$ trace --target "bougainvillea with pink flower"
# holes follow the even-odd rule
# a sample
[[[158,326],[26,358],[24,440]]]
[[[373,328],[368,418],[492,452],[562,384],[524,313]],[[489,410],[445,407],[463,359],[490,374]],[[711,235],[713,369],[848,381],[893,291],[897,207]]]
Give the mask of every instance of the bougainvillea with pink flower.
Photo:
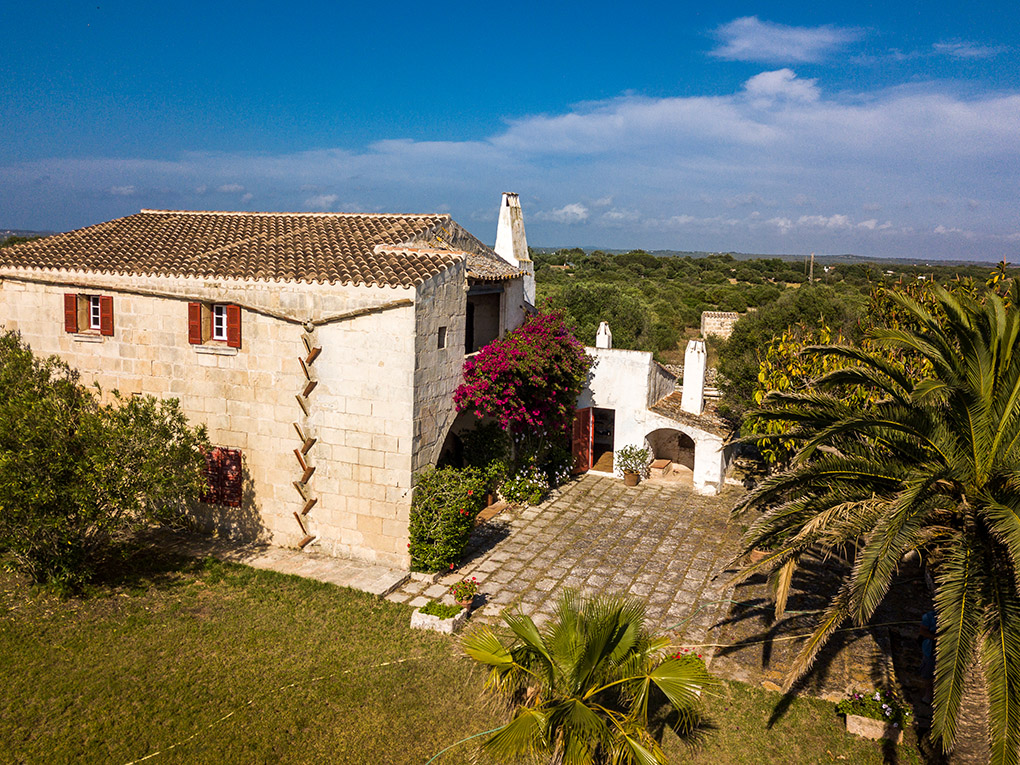
[[[585,383],[591,362],[580,342],[569,332],[560,313],[539,313],[528,317],[522,326],[484,347],[464,364],[464,382],[453,395],[458,411],[473,411],[477,417],[492,417],[512,436],[528,433],[559,437],[572,423],[577,398]]]

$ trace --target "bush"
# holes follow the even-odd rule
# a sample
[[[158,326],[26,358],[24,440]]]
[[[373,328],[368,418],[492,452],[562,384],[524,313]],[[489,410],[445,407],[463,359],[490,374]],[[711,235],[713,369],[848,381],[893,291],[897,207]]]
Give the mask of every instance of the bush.
[[[409,533],[409,548],[412,570],[430,572],[454,568],[461,558],[477,516],[483,507],[486,479],[482,472],[472,468],[458,469],[447,467],[443,468],[428,468],[417,475],[410,512]]]
[[[459,605],[446,605],[431,599],[428,603],[418,609],[423,614],[436,616],[441,619],[451,619],[464,609]]]
[[[549,490],[549,483],[544,471],[533,465],[523,469],[506,480],[501,489],[501,494],[507,501],[517,504],[538,504]]]
[[[877,690],[873,693],[852,693],[838,703],[837,708],[838,713],[846,715],[856,715],[879,720],[902,728],[910,719],[912,714],[910,708],[896,693],[886,690]]]
[[[81,385],[78,373],[58,358],[37,359],[15,332],[0,334],[0,547],[9,551],[17,568],[39,583],[51,583],[66,593],[80,590],[91,579],[119,536],[151,522],[185,524],[189,507],[205,489],[203,448],[207,446],[204,429],[191,429],[176,400],[158,401],[150,397],[123,399],[114,392],[112,403],[100,404],[97,393]]]

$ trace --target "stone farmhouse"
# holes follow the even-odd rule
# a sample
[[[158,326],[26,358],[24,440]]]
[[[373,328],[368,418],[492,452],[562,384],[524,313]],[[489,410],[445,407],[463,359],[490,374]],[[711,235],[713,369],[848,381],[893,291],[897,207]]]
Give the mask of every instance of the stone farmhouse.
[[[456,415],[451,396],[459,383],[464,357],[522,322],[533,294],[525,296],[526,247],[501,257],[445,215],[195,212],[143,210],[139,214],[0,250],[0,325],[20,333],[38,355],[56,354],[108,391],[178,398],[191,421],[205,424],[215,449],[209,460],[210,492],[201,510],[205,523],[272,541],[407,568],[408,516],[413,473],[436,461]],[[503,206],[519,211],[516,195],[504,195]]]

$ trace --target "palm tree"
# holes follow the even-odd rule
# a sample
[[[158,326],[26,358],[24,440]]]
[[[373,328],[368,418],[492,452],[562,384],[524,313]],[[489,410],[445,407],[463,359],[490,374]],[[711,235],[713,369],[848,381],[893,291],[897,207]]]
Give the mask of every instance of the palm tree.
[[[506,613],[503,618],[513,635],[505,645],[490,628],[483,628],[463,638],[467,655],[493,668],[486,685],[494,689],[513,709],[513,719],[484,742],[484,750],[498,758],[534,757],[565,765],[593,763],[635,763],[653,765],[666,762],[663,752],[647,727],[653,687],[658,689],[679,716],[678,728],[689,731],[696,722],[695,711],[700,688],[715,683],[701,661],[680,655],[668,656],[669,638],[650,635],[643,627],[644,605],[612,596],[597,596],[583,602],[576,592],[568,590],[561,596],[554,619],[542,630],[527,615]]]
[[[763,511],[745,535],[745,550],[768,545],[774,552],[741,575],[770,570],[777,594],[776,611],[782,613],[797,562],[805,555],[842,556],[853,565],[798,658],[786,688],[807,670],[826,640],[848,619],[858,626],[866,624],[886,594],[902,554],[919,550],[935,574],[935,605],[938,618],[933,733],[948,753],[958,738],[962,695],[975,668],[980,666],[986,685],[992,762],[1017,763],[1020,746],[1020,412],[1020,318],[1015,305],[1008,309],[998,295],[987,292],[981,302],[938,289],[931,310],[902,295],[895,298],[912,318],[900,329],[873,329],[870,335],[877,345],[898,352],[911,368],[929,370],[914,380],[891,355],[843,347],[814,348],[814,352],[839,355],[856,363],[821,377],[812,391],[770,395],[758,417],[790,424],[799,448],[789,468],[764,482],[736,508]],[[848,404],[847,386],[861,386],[871,394],[864,404]]]

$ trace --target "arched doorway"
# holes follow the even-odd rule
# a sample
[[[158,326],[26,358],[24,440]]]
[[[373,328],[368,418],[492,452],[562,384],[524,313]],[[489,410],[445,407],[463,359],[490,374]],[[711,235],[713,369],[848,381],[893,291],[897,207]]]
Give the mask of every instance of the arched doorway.
[[[693,477],[695,458],[695,442],[691,437],[679,430],[670,428],[662,428],[650,432],[645,438],[652,456],[653,460],[668,460],[673,464],[670,473],[678,478]]]

